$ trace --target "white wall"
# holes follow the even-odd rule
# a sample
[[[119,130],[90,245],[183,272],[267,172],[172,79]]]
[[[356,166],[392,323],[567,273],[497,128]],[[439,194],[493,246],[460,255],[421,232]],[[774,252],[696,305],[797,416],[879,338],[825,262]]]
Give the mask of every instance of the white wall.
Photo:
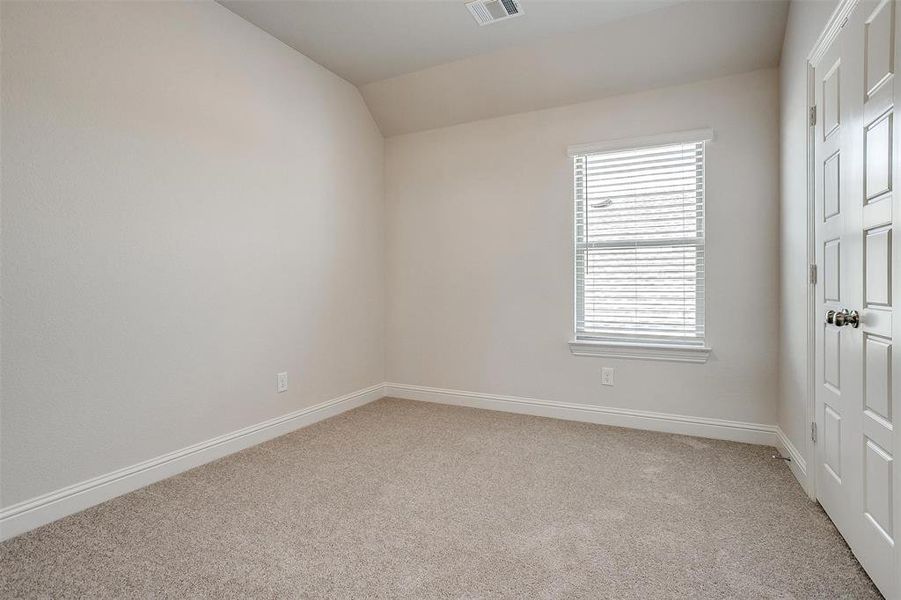
[[[2,482],[2,507],[324,400],[383,381],[383,140],[355,88],[215,3],[2,3]],[[276,394],[276,372],[290,372],[290,391]]]
[[[807,56],[836,6],[834,1],[796,1],[791,3],[780,67],[781,189],[780,198],[780,263],[781,283],[780,287],[779,352],[780,362],[778,424],[796,447],[803,453],[806,445],[807,358],[808,354],[807,335],[807,155]]]
[[[395,137],[386,140],[386,191],[388,243],[387,376],[391,382],[772,424],[776,418],[778,271],[778,72],[770,68],[741,75]],[[717,139],[707,147],[707,327],[712,359],[701,365],[571,356],[566,342],[572,337],[572,170],[564,149],[571,144],[703,128],[713,127]],[[600,366],[616,366],[616,387],[600,386]]]

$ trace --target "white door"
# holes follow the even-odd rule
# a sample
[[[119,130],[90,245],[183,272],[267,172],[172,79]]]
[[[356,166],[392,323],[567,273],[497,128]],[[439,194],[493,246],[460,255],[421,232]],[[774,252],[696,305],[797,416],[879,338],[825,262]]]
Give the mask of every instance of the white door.
[[[898,597],[895,545],[893,403],[893,337],[893,190],[895,143],[899,138],[893,116],[895,87],[893,72],[896,61],[896,8],[894,0],[860,2],[851,13],[834,42],[814,66],[817,110],[814,163],[816,257],[819,274],[815,297],[821,322],[816,331],[816,496],[877,586],[889,599]]]

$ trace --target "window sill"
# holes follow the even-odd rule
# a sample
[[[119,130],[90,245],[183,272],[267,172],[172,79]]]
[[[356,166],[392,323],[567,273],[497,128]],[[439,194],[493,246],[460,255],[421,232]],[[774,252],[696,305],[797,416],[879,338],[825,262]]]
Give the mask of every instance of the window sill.
[[[568,343],[572,354],[578,356],[587,356],[680,362],[697,363],[706,363],[711,352],[711,348],[698,346],[619,342],[573,340]]]

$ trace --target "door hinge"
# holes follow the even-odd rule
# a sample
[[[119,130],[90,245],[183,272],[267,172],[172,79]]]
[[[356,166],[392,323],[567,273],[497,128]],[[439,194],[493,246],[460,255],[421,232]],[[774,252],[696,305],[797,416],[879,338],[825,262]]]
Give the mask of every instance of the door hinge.
[[[817,284],[818,275],[817,264],[809,264],[809,283],[813,285]]]
[[[811,422],[811,434],[810,432],[812,442],[817,444],[817,426],[816,422]]]
[[[809,126],[814,127],[817,121],[817,111],[816,106],[811,106],[809,109]]]

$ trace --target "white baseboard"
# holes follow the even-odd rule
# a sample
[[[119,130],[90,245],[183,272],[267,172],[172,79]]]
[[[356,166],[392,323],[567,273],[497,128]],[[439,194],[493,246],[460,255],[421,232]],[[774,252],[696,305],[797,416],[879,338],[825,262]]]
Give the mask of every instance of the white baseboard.
[[[771,446],[777,446],[778,428],[774,425],[759,424],[645,411],[552,401],[523,397],[498,395],[393,383],[385,383],[385,396],[392,397],[494,410],[630,428],[688,435]]]
[[[806,460],[802,454],[794,445],[785,433],[777,426],[777,442],[776,447],[782,455],[791,458],[788,464],[792,472],[804,490],[808,491],[808,481],[806,464]]]
[[[238,451],[371,402],[385,396],[631,428],[774,446],[793,459],[789,466],[806,490],[806,466],[803,457],[777,426],[627,409],[551,401],[525,397],[507,396],[385,382],[239,430],[4,508],[0,510],[0,540],[7,539],[74,513]]]
[[[0,540],[7,539],[66,516],[198,466],[376,400],[384,396],[384,384],[378,384],[373,386],[229,433],[143,462],[0,509]]]

